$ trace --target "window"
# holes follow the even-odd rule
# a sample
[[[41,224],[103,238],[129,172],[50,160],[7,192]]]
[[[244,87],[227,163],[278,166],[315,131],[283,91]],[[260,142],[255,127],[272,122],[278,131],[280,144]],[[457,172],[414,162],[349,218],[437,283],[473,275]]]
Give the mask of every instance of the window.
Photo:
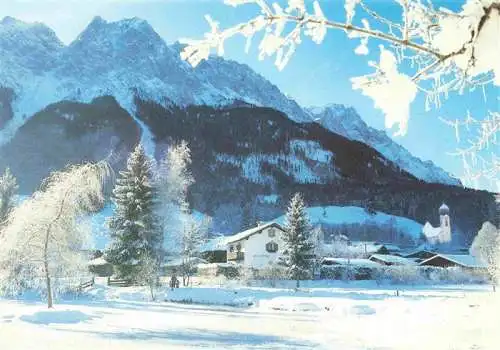
[[[268,236],[272,238],[275,237],[276,233],[275,228],[270,228],[268,231]]]
[[[229,250],[231,253],[234,252],[234,246],[232,245],[230,245]]]
[[[266,244],[266,251],[270,253],[274,253],[278,251],[278,244],[274,242],[270,242]]]
[[[236,247],[236,249],[239,253],[241,251],[241,247],[242,248],[240,243],[238,243]]]

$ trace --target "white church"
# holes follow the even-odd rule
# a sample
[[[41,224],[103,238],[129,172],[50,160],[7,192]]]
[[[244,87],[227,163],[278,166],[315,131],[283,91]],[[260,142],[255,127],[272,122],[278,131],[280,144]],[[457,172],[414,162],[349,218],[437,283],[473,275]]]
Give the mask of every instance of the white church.
[[[443,203],[439,209],[440,223],[440,227],[434,227],[427,221],[423,228],[423,233],[427,240],[431,244],[445,244],[451,242],[451,235],[450,210],[448,206]]]

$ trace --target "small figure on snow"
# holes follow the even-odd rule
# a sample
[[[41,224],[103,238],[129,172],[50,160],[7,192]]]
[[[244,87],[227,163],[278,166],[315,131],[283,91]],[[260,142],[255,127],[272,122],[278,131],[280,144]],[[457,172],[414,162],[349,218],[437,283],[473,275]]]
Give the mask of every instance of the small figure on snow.
[[[175,272],[174,272],[171,278],[170,283],[170,287],[173,291],[174,288],[179,288],[180,283],[176,276]]]

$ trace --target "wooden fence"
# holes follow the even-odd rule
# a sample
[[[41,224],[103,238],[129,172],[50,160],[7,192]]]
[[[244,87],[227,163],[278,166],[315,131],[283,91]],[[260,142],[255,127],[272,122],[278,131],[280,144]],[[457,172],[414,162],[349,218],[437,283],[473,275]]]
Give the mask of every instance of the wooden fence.
[[[82,291],[87,288],[93,287],[95,283],[95,279],[93,276],[92,279],[86,282],[81,283],[78,287],[78,291]]]
[[[113,279],[109,277],[108,277],[107,281],[107,285],[110,286],[126,287],[131,286],[133,285],[133,281],[125,279]]]

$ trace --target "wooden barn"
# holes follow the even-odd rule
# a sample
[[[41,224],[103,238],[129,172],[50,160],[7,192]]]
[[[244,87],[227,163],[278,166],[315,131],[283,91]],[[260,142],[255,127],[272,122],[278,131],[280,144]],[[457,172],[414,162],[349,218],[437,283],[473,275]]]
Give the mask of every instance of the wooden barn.
[[[419,263],[420,266],[431,266],[444,268],[451,267],[460,267],[469,270],[481,270],[486,268],[486,266],[478,261],[473,256],[469,255],[462,255],[440,254],[436,254],[436,255],[425,260]]]
[[[415,261],[420,262],[429,259],[438,255],[438,253],[423,249],[421,249],[408,254],[404,255],[404,258],[411,259]]]
[[[374,254],[370,256],[369,260],[386,266],[416,266],[417,264],[415,261],[408,259],[395,255],[378,254]]]

